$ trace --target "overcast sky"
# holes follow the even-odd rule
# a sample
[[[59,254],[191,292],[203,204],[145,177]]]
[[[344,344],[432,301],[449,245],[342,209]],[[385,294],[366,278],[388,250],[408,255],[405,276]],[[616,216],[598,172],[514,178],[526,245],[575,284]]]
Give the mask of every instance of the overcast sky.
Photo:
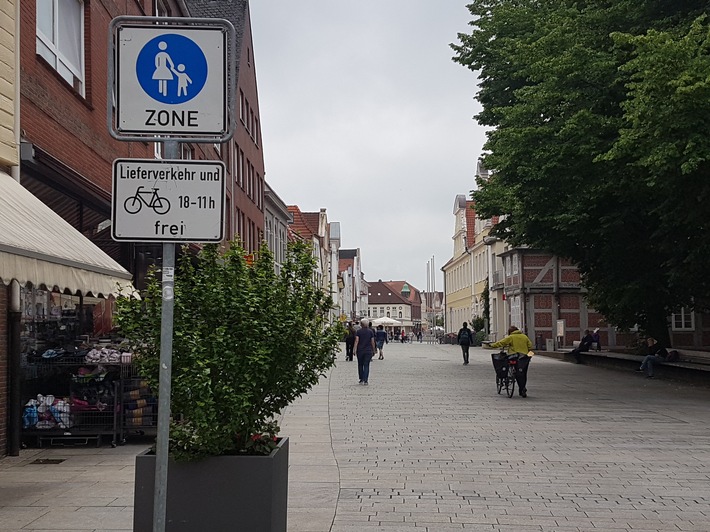
[[[468,31],[469,14],[465,0],[369,0],[347,1],[321,0],[251,0],[251,15],[267,182],[287,205],[297,204],[302,211],[313,212],[326,207],[329,221],[341,223],[342,248],[360,248],[366,280],[406,280],[422,291],[427,287],[427,262],[433,257],[437,272],[436,290],[443,290],[441,266],[452,257],[454,224],[453,207],[456,194],[468,194],[473,187],[476,164],[485,140],[484,129],[471,118],[480,110],[474,99],[477,81],[473,72],[453,62],[449,44],[457,41],[457,33]]]

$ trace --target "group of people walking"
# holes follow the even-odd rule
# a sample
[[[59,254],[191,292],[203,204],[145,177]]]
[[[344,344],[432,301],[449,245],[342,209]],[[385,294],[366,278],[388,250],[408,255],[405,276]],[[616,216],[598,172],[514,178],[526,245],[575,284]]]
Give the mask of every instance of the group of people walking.
[[[368,385],[370,362],[376,354],[380,360],[384,360],[384,345],[390,341],[390,337],[381,324],[374,330],[368,319],[361,319],[358,328],[352,322],[348,324],[345,340],[346,346],[346,361],[352,361],[356,356],[358,364],[359,385]],[[508,355],[517,355],[516,379],[520,397],[527,398],[527,374],[533,351],[533,344],[530,338],[515,326],[511,326],[506,337],[496,342],[483,342],[484,348],[507,350]],[[646,372],[649,378],[654,378],[654,365],[677,360],[678,356],[676,351],[669,352],[652,337],[646,339],[648,354],[637,371]],[[581,354],[593,349],[602,350],[598,328],[591,333],[586,329],[579,343],[571,352],[577,363],[581,363]],[[462,328],[458,331],[457,340],[462,352],[463,365],[469,365],[469,350],[475,339],[475,332],[469,327],[467,322],[463,322]]]
[[[382,325],[373,330],[368,319],[360,319],[359,329],[352,323],[348,324],[345,337],[346,349],[346,361],[351,361],[357,357],[359,384],[368,386],[370,363],[374,356],[378,355],[379,361],[384,359],[384,345],[390,341],[387,333]],[[519,394],[523,397],[527,397],[527,370],[532,354],[532,341],[516,327],[511,326],[507,336],[498,342],[488,344],[487,347],[508,349],[508,354],[519,354],[518,369],[516,377],[519,389]],[[475,334],[465,321],[457,336],[458,342],[461,347],[465,366],[469,364],[469,348],[474,342]]]

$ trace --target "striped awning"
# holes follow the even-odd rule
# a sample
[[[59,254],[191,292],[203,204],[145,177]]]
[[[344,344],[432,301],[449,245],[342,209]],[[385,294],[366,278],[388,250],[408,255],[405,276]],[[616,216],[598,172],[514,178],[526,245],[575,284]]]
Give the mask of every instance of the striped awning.
[[[23,285],[29,282],[36,286],[45,285],[49,290],[56,286],[59,291],[106,297],[110,295],[133,295],[135,290],[131,282],[131,274],[67,222],[7,174],[0,171],[0,281],[7,285],[14,279]]]

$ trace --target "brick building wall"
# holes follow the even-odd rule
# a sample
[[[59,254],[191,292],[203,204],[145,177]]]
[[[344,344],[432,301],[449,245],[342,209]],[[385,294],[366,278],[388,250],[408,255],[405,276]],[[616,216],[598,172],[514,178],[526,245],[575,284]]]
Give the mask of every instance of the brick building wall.
[[[7,455],[7,431],[8,411],[7,407],[8,403],[8,317],[9,288],[0,281],[0,457]]]
[[[264,192],[265,170],[262,146],[261,130],[256,73],[249,11],[248,4],[245,8],[245,18],[238,62],[239,77],[237,81],[235,114],[237,118],[237,127],[234,138],[234,163],[235,196],[233,200],[234,222],[232,232],[239,235],[246,249],[252,251],[258,248],[264,236]]]
[[[113,17],[124,14],[146,15],[139,2],[85,2],[84,29],[85,91],[83,95],[62,78],[54,67],[37,54],[36,39],[36,1],[21,2],[21,125],[24,139],[40,147],[58,160],[63,161],[77,173],[105,191],[111,191],[111,166],[114,159],[121,157],[153,157],[153,147],[147,143],[131,143],[115,141],[108,132],[106,117],[108,60],[108,27]]]

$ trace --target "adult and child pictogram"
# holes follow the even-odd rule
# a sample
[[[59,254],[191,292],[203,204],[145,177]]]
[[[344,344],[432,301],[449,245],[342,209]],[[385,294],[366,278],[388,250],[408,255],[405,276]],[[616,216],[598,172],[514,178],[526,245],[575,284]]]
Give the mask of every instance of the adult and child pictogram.
[[[174,105],[187,102],[196,97],[205,85],[208,74],[208,67],[206,58],[200,47],[192,40],[182,35],[176,34],[165,34],[154,38],[146,43],[138,55],[136,63],[136,75],[141,87],[150,97],[159,102]]]

